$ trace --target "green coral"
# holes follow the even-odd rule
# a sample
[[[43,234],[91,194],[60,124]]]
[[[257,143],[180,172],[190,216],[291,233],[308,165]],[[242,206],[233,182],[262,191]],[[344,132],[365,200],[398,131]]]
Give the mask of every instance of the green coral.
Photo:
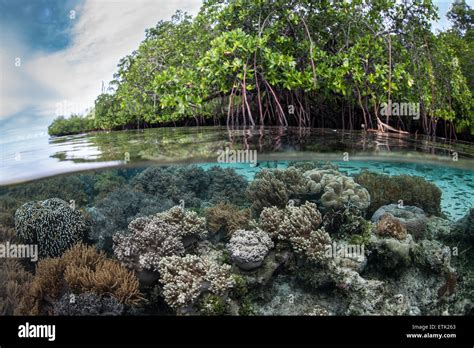
[[[211,294],[205,294],[199,301],[197,305],[198,310],[201,315],[210,316],[220,316],[225,314],[228,310],[228,306],[226,302],[222,297]]]
[[[373,214],[379,207],[393,203],[396,204],[402,199],[404,205],[410,205],[418,207],[424,210],[428,214],[441,215],[441,198],[442,192],[437,186],[421,177],[402,175],[391,176],[375,173],[368,171],[363,171],[355,177],[355,181],[364,187],[369,191],[371,199],[370,205],[368,209],[368,214]]]

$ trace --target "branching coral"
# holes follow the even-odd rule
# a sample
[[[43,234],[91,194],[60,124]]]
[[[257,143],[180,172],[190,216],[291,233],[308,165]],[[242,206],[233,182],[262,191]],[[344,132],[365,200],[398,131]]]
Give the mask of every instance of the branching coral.
[[[390,214],[386,213],[380,219],[375,228],[375,230],[378,235],[392,237],[401,240],[405,239],[407,235],[407,230],[399,220],[395,218]]]
[[[84,218],[80,212],[72,208],[64,201],[58,198],[54,198],[43,201],[26,203],[15,212],[15,227],[18,237],[23,243],[32,244],[38,244],[39,254],[40,258],[60,256],[66,250],[75,244],[81,241],[86,231],[86,223]]]
[[[184,254],[185,248],[194,238],[203,238],[206,234],[206,226],[205,219],[198,217],[195,212],[186,211],[180,207],[176,206],[165,212],[151,216],[138,218],[132,221],[129,226],[130,235],[118,234],[114,236],[114,253],[118,260],[128,267],[138,271],[145,270],[149,270],[153,271],[157,270],[160,261],[164,256],[180,255]]]
[[[293,237],[302,236],[309,236],[311,232],[317,229],[320,225],[322,221],[321,213],[318,210],[316,204],[308,202],[300,206],[288,206],[284,209],[278,209],[277,207],[265,208],[260,215],[260,227],[273,238],[281,240],[288,240]]]
[[[107,258],[93,247],[78,244],[66,252],[59,258],[48,258],[40,261],[37,266],[35,276],[28,288],[28,293],[21,305],[21,314],[40,314],[51,313],[51,308],[53,301],[58,300],[68,291],[76,293],[92,292],[98,295],[112,296],[124,305],[137,305],[141,300],[138,280],[134,275],[118,262]]]
[[[263,208],[275,206],[279,208],[284,208],[288,202],[293,196],[306,193],[308,181],[303,175],[302,171],[294,167],[290,167],[284,170],[263,170],[256,174],[254,182],[252,181],[247,190],[247,195],[252,203],[252,209],[256,215],[259,215]]]
[[[211,234],[215,235],[222,232],[227,236],[232,235],[237,229],[244,229],[248,227],[251,216],[250,209],[244,209],[240,210],[234,205],[226,203],[221,203],[206,209],[205,214],[208,230]]]
[[[371,203],[367,213],[371,214],[384,205],[396,203],[401,199],[405,205],[412,205],[423,209],[426,213],[437,215],[441,214],[441,190],[435,185],[420,177],[404,175],[391,176],[373,173],[368,171],[364,171],[355,177],[355,181],[367,189],[370,194]]]
[[[206,293],[210,293],[216,295],[224,295],[234,286],[234,280],[230,273],[230,265],[220,265],[206,258],[193,255],[187,255],[184,257],[174,256],[166,257],[161,260],[159,265],[160,281],[163,285],[163,294],[168,305],[176,309],[186,307],[194,304],[201,294]]]
[[[304,173],[304,176],[309,179],[308,190],[309,192],[317,195],[322,206],[327,209],[336,209],[345,206],[352,206],[358,209],[363,210],[369,206],[370,202],[370,196],[367,190],[363,187],[355,182],[352,178],[348,177],[333,169],[314,169]]]
[[[17,314],[17,309],[19,305],[26,293],[26,285],[31,281],[32,275],[24,269],[18,261],[14,260],[2,260],[0,263],[0,315],[12,315]]]
[[[322,221],[321,215],[317,209],[315,203],[307,202],[303,205],[298,207],[294,206],[289,206],[282,210],[275,207],[269,208],[265,208],[260,215],[260,225],[262,229],[278,240],[286,241],[290,243],[296,252],[304,255],[310,260],[318,262],[324,260],[326,248],[331,244],[331,238],[323,228],[318,229]]]
[[[270,250],[274,245],[271,239],[267,233],[258,229],[253,231],[243,230],[237,230],[232,236],[227,246],[227,248],[231,254],[232,260],[241,268],[245,270],[250,270],[259,267]]]

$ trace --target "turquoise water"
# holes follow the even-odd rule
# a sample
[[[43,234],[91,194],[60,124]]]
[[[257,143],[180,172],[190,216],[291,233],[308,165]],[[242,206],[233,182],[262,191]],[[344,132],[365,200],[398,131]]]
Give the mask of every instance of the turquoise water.
[[[428,181],[434,184],[442,190],[441,203],[443,213],[451,220],[457,220],[463,217],[474,205],[474,171],[464,169],[445,167],[427,164],[378,161],[333,161],[332,163],[338,166],[340,172],[350,176],[354,176],[364,170],[387,175],[406,175],[423,177]],[[224,168],[233,168],[240,174],[246,177],[247,180],[252,181],[257,173],[264,168],[282,169],[287,168],[291,162],[285,161],[261,161],[258,166],[253,167],[246,163],[236,164],[225,164],[219,163],[218,165]],[[202,168],[207,169],[217,164],[215,163],[200,164]]]

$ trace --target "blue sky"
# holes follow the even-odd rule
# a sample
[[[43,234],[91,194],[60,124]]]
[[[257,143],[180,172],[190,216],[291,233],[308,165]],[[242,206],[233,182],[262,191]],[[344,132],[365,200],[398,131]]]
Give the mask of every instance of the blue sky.
[[[68,114],[72,112],[82,112],[93,104],[95,97],[101,92],[102,80],[106,84],[111,80],[119,59],[134,50],[144,38],[144,30],[155,25],[161,19],[167,19],[179,8],[192,14],[196,14],[201,4],[201,0],[0,0],[0,127],[1,141],[13,134],[32,135],[44,132],[48,124],[59,114]],[[434,28],[447,28],[449,24],[445,17],[452,1],[433,1],[438,6],[441,19],[435,24]],[[469,5],[474,7],[474,0],[469,0]]]

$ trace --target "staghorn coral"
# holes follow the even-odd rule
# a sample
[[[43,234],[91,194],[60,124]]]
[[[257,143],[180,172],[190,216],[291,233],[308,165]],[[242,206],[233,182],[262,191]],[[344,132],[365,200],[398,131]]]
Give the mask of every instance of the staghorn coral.
[[[382,236],[386,236],[394,238],[401,240],[405,239],[407,235],[407,231],[403,224],[399,220],[395,218],[389,213],[385,213],[380,219],[375,227],[375,231],[378,235]]]
[[[118,260],[129,268],[139,271],[145,270],[156,271],[160,261],[164,256],[180,255],[184,254],[186,246],[195,239],[202,239],[206,234],[205,218],[199,218],[195,212],[186,211],[180,207],[176,206],[165,212],[147,217],[138,218],[132,221],[129,226],[130,235],[118,234],[114,236],[114,253]]]
[[[327,210],[340,208],[344,206],[352,206],[360,210],[364,210],[370,205],[370,196],[367,190],[363,187],[355,182],[352,178],[348,177],[333,169],[314,169],[304,173],[304,176],[309,180],[308,189],[309,192],[317,196],[321,205]]]
[[[166,257],[161,260],[159,265],[160,281],[163,285],[163,295],[168,305],[175,309],[182,309],[193,305],[202,293],[209,293],[223,296],[234,286],[234,280],[231,274],[229,265],[220,265],[206,258],[193,255],[187,255],[183,257],[175,256]]]
[[[266,207],[270,207],[275,206],[279,208],[284,208],[291,197],[305,194],[307,191],[308,180],[303,176],[303,172],[299,169],[292,167],[290,167],[284,170],[268,170],[264,169],[255,175],[255,180],[251,182],[247,190],[247,195],[252,203],[252,210],[257,216]]]
[[[320,262],[324,260],[326,248],[331,244],[331,238],[323,228],[318,229],[322,221],[321,215],[317,209],[316,203],[307,202],[299,207],[293,206],[289,206],[282,210],[275,207],[269,208],[265,208],[260,215],[260,227],[273,238],[283,241],[288,241],[296,252],[304,255],[309,259],[313,261]]]
[[[40,258],[60,256],[66,250],[75,244],[81,241],[86,231],[86,223],[84,218],[80,212],[72,208],[64,201],[58,198],[54,198],[43,201],[26,203],[17,210],[15,214],[15,227],[18,237],[23,243],[30,244],[38,244],[38,252]]]
[[[98,295],[114,296],[121,304],[132,306],[138,304],[142,299],[137,278],[117,261],[106,258],[105,254],[97,251],[94,247],[79,244],[66,251],[61,258],[49,258],[42,260],[37,264],[35,276],[28,287],[28,291],[20,306],[20,313],[30,315],[51,314],[54,301],[58,300],[67,292],[71,292],[78,294],[86,292],[92,292]]]
[[[59,300],[55,301],[53,311],[54,315],[65,316],[93,316],[91,315],[114,316],[124,314],[124,305],[117,301],[114,297],[100,296],[94,293],[85,293],[77,295],[70,293],[65,293]]]
[[[441,190],[435,185],[420,177],[405,175],[401,175],[391,176],[373,173],[368,171],[363,171],[355,177],[355,181],[367,189],[370,194],[371,199],[371,203],[368,209],[368,213],[373,214],[379,208],[384,205],[396,203],[401,199],[405,205],[410,205],[418,207],[422,209],[428,214],[440,215],[441,211]]]
[[[250,231],[246,230],[237,230],[232,236],[227,246],[227,248],[231,254],[231,258],[242,270],[251,270],[259,267],[270,250],[274,245],[271,239],[267,233],[259,229]]]
[[[251,218],[251,213],[250,209],[245,209],[239,210],[238,207],[228,203],[220,203],[205,210],[205,215],[208,231],[213,235],[219,234],[221,231],[226,236],[232,235],[237,229],[245,229],[249,227],[249,221]]]

